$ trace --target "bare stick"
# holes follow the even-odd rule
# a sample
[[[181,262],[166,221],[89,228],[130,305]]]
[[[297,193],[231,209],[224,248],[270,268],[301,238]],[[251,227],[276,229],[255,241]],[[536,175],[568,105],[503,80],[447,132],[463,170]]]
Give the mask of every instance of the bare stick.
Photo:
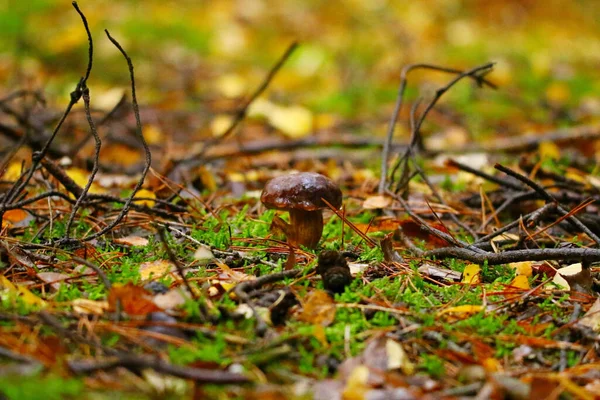
[[[133,63],[130,58],[122,47],[110,34],[107,29],[105,32],[110,41],[117,47],[127,61],[130,77],[132,92],[132,104],[136,121],[136,135],[140,141],[144,149],[145,155],[145,164],[141,176],[131,194],[127,199],[120,213],[114,221],[101,230],[83,239],[85,241],[92,240],[108,232],[121,222],[121,221],[128,212],[135,195],[142,186],[151,165],[151,155],[150,150],[144,138],[142,130],[142,126],[136,94],[134,71]]]
[[[394,110],[389,123],[386,138],[382,152],[381,169],[381,177],[378,192],[380,195],[384,193],[387,181],[387,175],[389,156],[396,125],[399,117],[402,106],[405,89],[406,89],[408,72],[418,69],[428,69],[447,73],[462,74],[463,71],[455,69],[436,66],[428,64],[411,64],[405,66],[401,72],[401,80],[395,105]],[[486,85],[495,89],[495,85],[480,76],[469,76],[472,78],[480,85]]]
[[[570,215],[570,212],[561,207],[557,200],[542,187],[527,177],[499,164],[495,164],[495,168],[517,179],[533,189],[545,200],[550,203],[551,202],[557,204],[556,210],[563,215],[568,216],[567,220],[573,225],[582,231],[598,244],[600,244],[600,238],[596,235],[574,215]]]
[[[82,77],[75,87],[75,90],[70,93],[70,100],[64,112],[50,136],[40,150],[35,152],[32,156],[32,165],[29,170],[24,172],[10,189],[0,205],[0,225],[7,205],[18,197],[30,181],[39,164],[48,152],[51,145],[74,105],[78,102],[82,95],[86,82],[85,82],[91,70],[91,58],[89,58],[85,77]],[[89,35],[89,29],[85,18],[75,3],[73,5],[82,18],[87,32]]]
[[[80,9],[76,1],[74,1],[71,3],[80,16],[84,25],[87,34],[89,46],[88,47],[88,63],[85,75],[83,79],[84,86],[91,72],[93,59],[93,42],[92,37],[86,17]]]
[[[92,170],[88,180],[77,200],[72,210],[65,228],[65,235],[67,239],[70,237],[70,232],[73,222],[78,210],[85,198],[89,190],[98,171],[99,165],[99,158],[101,147],[101,141],[92,118],[90,110],[90,98],[89,89],[87,86],[87,80],[91,72],[93,57],[93,41],[86,18],[82,11],[78,7],[77,2],[73,1],[72,3],[76,10],[80,15],[87,33],[89,46],[88,66],[82,85],[82,96],[84,101],[85,113],[90,129],[90,131],[95,141],[95,151]]]
[[[179,164],[183,163],[196,165],[202,163],[204,155],[209,148],[222,141],[231,135],[239,124],[245,117],[249,107],[267,88],[277,73],[293,53],[298,46],[298,42],[293,42],[286,50],[277,62],[270,70],[267,75],[259,86],[238,111],[235,115],[233,121],[225,132],[221,135],[210,140],[207,140],[202,149],[197,153],[187,158],[175,161],[175,164]]]
[[[555,248],[515,250],[498,253],[486,252],[477,252],[467,248],[451,247],[445,247],[424,252],[421,256],[426,257],[447,258],[458,258],[480,264],[486,262],[490,265],[494,265],[526,261],[563,260],[578,260],[591,262],[600,261],[600,250],[589,248]]]

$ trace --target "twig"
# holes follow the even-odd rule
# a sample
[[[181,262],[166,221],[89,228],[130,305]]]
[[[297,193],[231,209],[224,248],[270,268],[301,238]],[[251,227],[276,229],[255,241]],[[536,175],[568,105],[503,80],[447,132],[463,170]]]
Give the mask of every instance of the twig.
[[[249,378],[240,374],[212,369],[205,369],[186,366],[174,365],[156,357],[140,356],[132,354],[117,355],[113,360],[99,361],[71,360],[67,362],[69,367],[75,374],[89,374],[96,371],[113,369],[119,367],[123,367],[133,371],[150,368],[159,373],[165,374],[202,383],[225,384],[237,383],[237,384],[249,382]]]
[[[495,265],[515,262],[528,261],[561,260],[577,260],[593,262],[600,261],[600,250],[589,248],[555,248],[514,250],[500,253],[484,252],[477,252],[467,248],[451,247],[445,247],[424,252],[421,256],[425,257],[448,258],[458,258],[480,264],[486,262],[490,265]]]
[[[107,29],[105,32],[110,41],[117,47],[126,60],[130,74],[131,87],[132,93],[132,104],[136,121],[136,135],[140,141],[144,149],[145,155],[145,164],[140,178],[133,189],[131,194],[127,199],[120,213],[114,221],[99,231],[84,238],[83,240],[86,241],[92,240],[108,232],[118,225],[128,212],[136,193],[137,193],[142,186],[151,165],[151,155],[150,150],[144,138],[142,130],[142,126],[136,94],[134,71],[133,63],[130,58],[122,47],[110,34]]]
[[[389,190],[386,190],[386,193],[392,197],[400,203],[406,212],[413,220],[419,224],[420,228],[426,231],[430,234],[436,237],[444,240],[449,243],[462,248],[466,248],[470,249],[474,252],[483,252],[482,250],[457,239],[456,239],[447,233],[432,227],[427,224],[427,223],[411,210],[410,206],[402,197],[397,195]]]
[[[488,174],[484,172],[459,162],[453,159],[446,160],[446,165],[450,167],[454,167],[482,178],[486,180],[497,184],[504,187],[518,191],[524,191],[524,186],[520,185],[515,182],[496,176]]]
[[[384,192],[386,187],[389,155],[391,148],[393,137],[402,106],[405,89],[406,89],[408,72],[418,69],[428,69],[441,72],[456,74],[461,74],[465,72],[455,69],[442,67],[428,64],[409,64],[402,68],[401,75],[401,80],[395,105],[389,124],[385,142],[382,150],[381,171],[381,175],[378,192],[381,196]],[[476,81],[480,85],[486,84],[490,87],[495,88],[495,85],[485,79],[481,76],[473,76],[469,76]]]
[[[183,281],[193,300],[197,302],[199,300],[197,295],[191,286],[185,275],[185,271],[183,267],[172,251],[168,244],[166,236],[164,227],[158,227],[158,231],[160,239],[167,254],[170,260],[176,267]]]
[[[101,150],[101,141],[92,118],[90,110],[90,98],[89,89],[87,86],[87,80],[91,72],[93,59],[93,41],[86,17],[79,8],[76,1],[73,1],[73,6],[79,14],[81,18],[87,33],[89,46],[88,61],[88,67],[82,82],[82,96],[84,101],[85,113],[90,129],[90,131],[95,141],[95,150],[92,170],[86,184],[74,205],[65,228],[65,234],[66,238],[70,238],[70,232],[73,222],[78,210],[85,198],[89,190],[98,171],[100,150]]]
[[[468,76],[479,81],[477,82],[483,82],[483,76],[491,71],[494,63],[487,63],[459,74],[444,86],[436,90],[435,94],[431,100],[426,106],[424,111],[421,114],[415,125],[411,130],[411,143],[405,152],[404,156],[400,158],[397,163],[398,164],[407,157],[414,156],[413,147],[422,142],[420,135],[421,128],[424,121],[429,113],[437,103],[441,97],[457,83]],[[402,171],[402,176],[406,175],[406,171]],[[398,169],[394,166],[394,170]],[[393,181],[393,176],[391,178]]]
[[[176,165],[184,163],[195,165],[202,163],[205,154],[208,149],[209,148],[229,137],[234,131],[239,124],[245,117],[249,107],[267,88],[275,76],[292,54],[298,46],[298,42],[293,42],[286,50],[274,66],[270,70],[260,85],[237,112],[234,117],[233,120],[225,132],[219,136],[207,141],[199,152],[187,158],[175,161]]]
[[[102,269],[93,263],[89,261],[79,257],[75,256],[71,256],[71,259],[76,262],[83,264],[88,267],[95,271],[96,273],[100,278],[107,290],[110,291],[110,290],[112,286],[110,281]]]
[[[499,164],[495,164],[495,168],[519,180],[534,190],[545,200],[549,202],[557,203],[556,210],[567,217],[567,221],[584,232],[593,240],[598,244],[600,244],[600,238],[596,235],[584,224],[576,217],[570,213],[558,204],[558,201],[542,187],[527,177]]]
[[[249,292],[258,289],[264,285],[276,282],[288,278],[293,278],[302,273],[302,270],[294,269],[280,272],[262,276],[255,279],[241,282],[234,287],[233,292],[239,299],[247,304],[253,311],[257,324],[256,329],[259,335],[262,335],[267,329],[266,323],[256,310],[256,306],[254,302],[249,296]]]

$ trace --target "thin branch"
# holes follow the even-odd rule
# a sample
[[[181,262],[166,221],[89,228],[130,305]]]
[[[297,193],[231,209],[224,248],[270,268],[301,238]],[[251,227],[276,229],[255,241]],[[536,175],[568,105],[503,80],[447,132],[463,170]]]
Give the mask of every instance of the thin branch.
[[[405,66],[401,72],[401,80],[395,105],[394,110],[389,123],[381,158],[381,178],[379,184],[378,192],[381,196],[385,190],[387,182],[387,175],[389,155],[391,148],[393,137],[402,106],[404,94],[407,84],[407,77],[409,72],[418,69],[428,69],[441,72],[456,74],[463,74],[464,71],[427,64],[411,64]],[[481,76],[474,76],[469,76],[476,81],[479,86],[486,85],[492,88],[497,88],[492,83],[486,80]]]
[[[426,257],[435,257],[439,259],[446,258],[457,258],[480,264],[486,262],[490,265],[494,265],[526,261],[563,260],[578,260],[591,262],[600,261],[600,250],[589,248],[556,248],[515,250],[498,253],[486,252],[477,252],[467,248],[451,247],[445,247],[424,252],[421,256]]]
[[[232,134],[240,123],[246,116],[249,107],[267,88],[275,76],[285,63],[291,56],[298,46],[298,42],[292,42],[284,53],[276,63],[270,70],[262,82],[252,95],[248,98],[242,107],[236,113],[232,122],[225,132],[221,135],[212,139],[206,141],[202,149],[197,153],[187,158],[175,161],[175,164],[180,164],[182,163],[195,165],[200,164],[204,161],[204,155],[209,148],[222,141],[232,135]]]
[[[127,199],[120,213],[114,221],[101,230],[83,239],[85,241],[92,240],[108,232],[118,225],[128,212],[132,203],[133,199],[143,184],[146,176],[151,166],[151,155],[150,150],[144,138],[142,130],[142,126],[136,94],[134,71],[134,67],[130,58],[122,47],[110,34],[107,29],[105,32],[110,41],[118,48],[126,60],[130,74],[131,87],[132,93],[132,104],[136,121],[136,135],[140,141],[144,149],[145,155],[145,164],[141,176],[131,194]]]
[[[600,244],[600,238],[595,234],[575,216],[570,214],[570,213],[558,204],[558,201],[542,187],[527,177],[499,164],[495,164],[495,168],[517,179],[533,189],[545,200],[549,202],[557,203],[556,210],[563,215],[568,216],[567,221],[582,231],[598,244]]]

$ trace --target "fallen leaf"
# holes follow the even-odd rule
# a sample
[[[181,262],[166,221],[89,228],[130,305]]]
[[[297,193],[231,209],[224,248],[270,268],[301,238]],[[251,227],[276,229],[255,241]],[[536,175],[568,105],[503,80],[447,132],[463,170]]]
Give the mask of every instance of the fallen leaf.
[[[446,314],[455,314],[461,317],[465,318],[471,315],[479,312],[483,310],[483,306],[479,305],[462,305],[460,306],[450,307],[440,311],[436,314],[439,316]]]
[[[365,400],[367,394],[371,388],[368,382],[370,372],[367,366],[361,365],[357,365],[350,373],[346,381],[346,385],[342,392],[342,400]]]
[[[481,271],[481,267],[477,264],[470,264],[465,267],[463,272],[462,283],[472,284],[476,284],[481,283],[481,279],[480,275]]]
[[[86,186],[90,178],[90,174],[86,171],[82,169],[78,168],[70,168],[65,170],[65,172],[76,184],[82,188]],[[89,189],[88,193],[95,194],[101,194],[107,192],[95,182],[93,182]],[[69,195],[73,198],[72,194]]]
[[[153,301],[155,305],[164,310],[172,310],[184,305],[188,298],[187,294],[180,288],[174,288],[163,294],[158,294],[154,296]]]
[[[399,229],[401,229],[402,233],[410,237],[415,237],[423,240],[427,243],[435,247],[443,247],[448,245],[447,241],[429,233],[421,227],[421,225],[409,218],[399,221]],[[449,233],[446,227],[438,223],[430,223],[429,226],[438,230],[445,233]]]
[[[517,262],[508,264],[508,267],[513,268],[515,271],[516,276],[521,275],[528,277],[532,277],[532,267],[533,263],[530,261],[526,261],[522,262]]]
[[[147,238],[143,238],[139,236],[126,236],[126,237],[114,239],[114,243],[123,245],[127,245],[135,247],[143,247],[147,245],[148,245],[149,241]]]
[[[175,270],[175,266],[168,260],[155,260],[157,261],[146,262],[142,263],[139,268],[140,276],[142,280],[147,280],[151,278],[155,278],[163,276],[172,271]]]
[[[109,305],[107,301],[96,301],[83,298],[72,300],[71,304],[75,313],[89,315],[87,314],[98,315],[103,315],[109,309]]]
[[[200,265],[208,265],[215,257],[211,250],[209,246],[204,245],[200,245],[196,250],[194,254],[194,258],[198,261]]]
[[[4,275],[0,275],[0,288],[4,288],[8,293],[8,294],[21,299],[25,304],[42,307],[46,306],[46,302],[33,293],[27,288],[21,285],[16,285],[9,281]]]
[[[233,122],[233,117],[224,114],[220,114],[213,119],[210,124],[210,129],[214,137],[218,137],[223,135],[231,126]]]
[[[313,114],[307,109],[300,106],[291,106],[289,107],[277,106],[267,114],[267,118],[270,124],[282,132],[282,133],[291,138],[298,138],[306,136],[312,132],[313,128]]]
[[[134,200],[133,202],[138,205],[140,206],[144,206],[150,208],[154,207],[155,203],[154,199],[156,199],[156,194],[149,190],[145,189],[142,189],[135,193],[134,198],[145,199],[143,200]]]
[[[556,143],[547,141],[544,141],[539,144],[538,152],[541,159],[552,159],[556,160],[560,159],[560,149]]]
[[[117,310],[117,303],[120,302],[121,308],[122,311],[130,315],[142,315],[144,316],[155,311],[162,311],[162,309],[155,304],[153,300],[152,294],[142,287],[130,282],[124,285],[120,284],[114,284],[109,292],[108,297],[109,310],[113,312]]]
[[[164,135],[160,127],[156,125],[151,124],[143,126],[143,134],[144,138],[149,145],[161,145],[164,140]]]
[[[578,321],[578,324],[588,327],[592,329],[596,332],[600,332],[600,298],[598,298],[593,304],[583,317]]]
[[[302,321],[310,323],[315,325],[319,324],[324,326],[328,326],[334,321],[336,312],[336,306],[331,296],[326,292],[322,290],[313,290],[305,296],[302,302],[302,311],[298,317]]]
[[[243,96],[247,90],[247,84],[245,79],[241,76],[237,74],[227,74],[219,77],[215,82],[215,88],[224,96],[230,98],[235,98]]]
[[[439,281],[443,280],[455,282],[460,282],[462,279],[462,274],[456,271],[439,267],[433,264],[425,262],[418,268],[418,272],[423,276],[427,276],[432,279]]]
[[[511,282],[509,285],[513,288],[515,288],[523,290],[527,290],[531,289],[529,282],[528,277],[524,275],[517,275]]]
[[[375,195],[377,196],[371,196],[367,197],[363,203],[362,207],[365,209],[378,209],[387,208],[391,203],[391,198],[387,196]]]
[[[22,164],[19,160],[19,162],[11,162],[1,176],[3,180],[7,181],[12,182],[16,181],[18,179],[22,172]]]
[[[45,283],[50,285],[53,291],[58,291],[62,283],[60,282],[71,278],[71,275],[55,272],[37,272],[37,277]]]

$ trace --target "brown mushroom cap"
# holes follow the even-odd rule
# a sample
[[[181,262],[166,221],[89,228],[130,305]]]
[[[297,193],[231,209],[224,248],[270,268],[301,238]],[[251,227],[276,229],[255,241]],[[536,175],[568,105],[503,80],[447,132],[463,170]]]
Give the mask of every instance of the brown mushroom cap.
[[[324,199],[337,209],[342,205],[342,193],[338,186],[328,178],[320,174],[316,173],[305,172],[277,177],[269,181],[266,185],[261,195],[261,202],[268,208],[273,208],[283,210],[298,209],[306,211],[315,211],[327,206],[320,198]]]

